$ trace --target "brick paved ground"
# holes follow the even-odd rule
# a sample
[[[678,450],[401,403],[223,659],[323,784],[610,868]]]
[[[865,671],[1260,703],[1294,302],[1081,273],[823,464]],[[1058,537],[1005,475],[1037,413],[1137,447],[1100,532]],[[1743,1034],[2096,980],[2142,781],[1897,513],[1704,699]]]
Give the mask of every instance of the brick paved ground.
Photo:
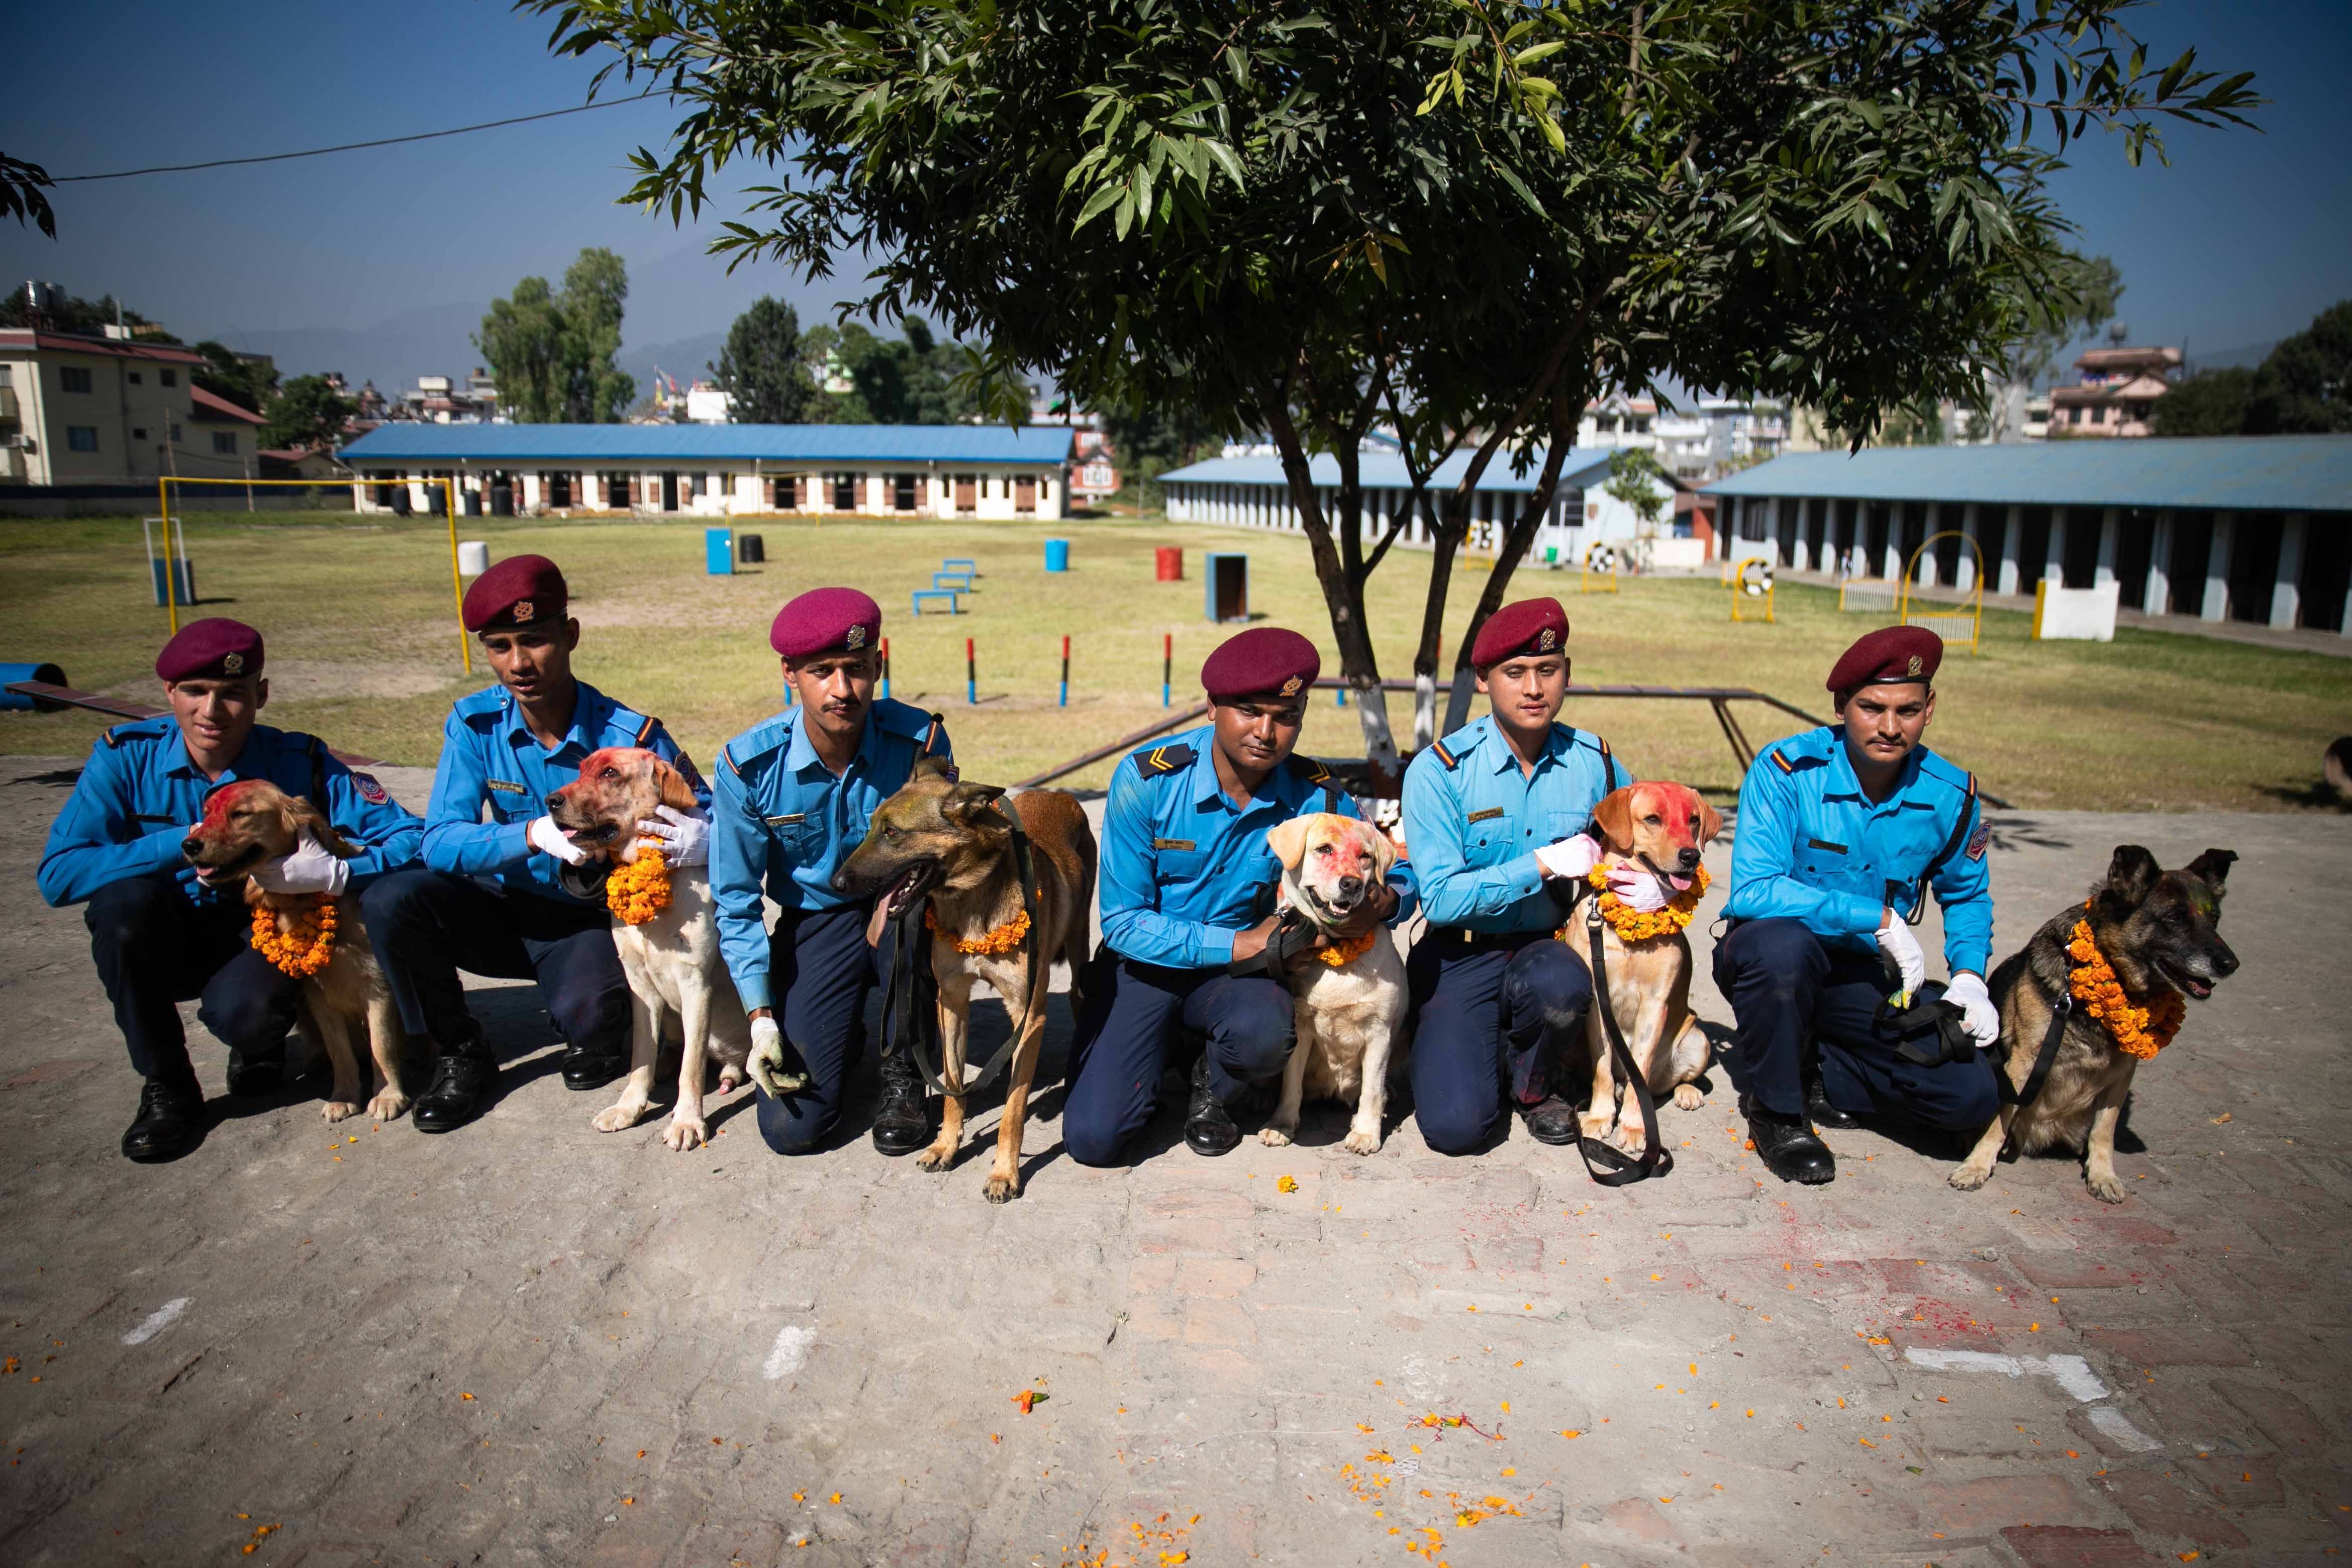
[[[2338,1018],[2352,823],[2311,817],[2137,818],[2053,815],[2004,820],[1995,858],[2004,952],[2135,837],[2177,865],[2210,842],[2242,852],[2225,929],[2247,963],[2140,1082],[2120,1208],[2090,1200],[2072,1162],[2007,1164],[1980,1194],[1948,1191],[1948,1149],[1870,1133],[1832,1134],[1843,1174],[1827,1190],[1759,1181],[1720,1075],[1706,1110],[1667,1114],[1681,1166],[1670,1179],[1613,1194],[1518,1133],[1475,1159],[1433,1156],[1407,1121],[1373,1159],[1339,1152],[1340,1114],[1312,1112],[1300,1147],[1197,1160],[1165,1113],[1131,1168],[1084,1171],[1059,1155],[1056,1089],[1032,1127],[1027,1195],[1003,1209],[982,1202],[982,1158],[936,1177],[871,1153],[861,1120],[837,1150],[790,1163],[768,1155],[734,1101],[710,1151],[674,1156],[647,1126],[605,1137],[587,1126],[603,1099],[563,1091],[530,991],[498,987],[478,998],[510,1062],[495,1110],[456,1136],[320,1121],[314,1099],[238,1104],[185,1161],[142,1169],[114,1152],[135,1096],[72,913],[40,910],[26,878],[0,982],[0,1559],[14,1563],[1109,1563],[2080,1564],[2322,1562],[2352,1528],[2345,1359],[2347,1031]],[[68,777],[21,759],[0,770],[0,849],[28,865]]]

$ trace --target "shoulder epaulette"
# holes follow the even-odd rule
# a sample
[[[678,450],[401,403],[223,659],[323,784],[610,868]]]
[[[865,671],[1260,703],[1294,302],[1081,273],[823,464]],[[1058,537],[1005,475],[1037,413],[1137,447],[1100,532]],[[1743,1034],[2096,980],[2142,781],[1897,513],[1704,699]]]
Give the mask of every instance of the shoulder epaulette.
[[[1148,777],[1162,776],[1179,772],[1192,765],[1196,753],[1189,744],[1172,743],[1133,754],[1139,773]]]
[[[1765,753],[1785,773],[1790,774],[1827,765],[1828,758],[1801,752],[1794,756],[1790,755],[1784,744],[1771,749]]]
[[[923,733],[918,755],[928,756],[932,755],[938,737],[944,723],[944,714],[933,711],[929,716],[930,722]]]
[[[1291,771],[1311,784],[1322,784],[1332,776],[1328,767],[1317,759],[1294,753],[1288,760],[1287,765]]]
[[[1450,771],[1455,769],[1459,763],[1459,758],[1440,741],[1433,739],[1428,749],[1435,754],[1444,767]]]
[[[635,736],[635,744],[641,748],[646,746],[655,731],[659,728],[659,721],[655,716],[646,715]]]

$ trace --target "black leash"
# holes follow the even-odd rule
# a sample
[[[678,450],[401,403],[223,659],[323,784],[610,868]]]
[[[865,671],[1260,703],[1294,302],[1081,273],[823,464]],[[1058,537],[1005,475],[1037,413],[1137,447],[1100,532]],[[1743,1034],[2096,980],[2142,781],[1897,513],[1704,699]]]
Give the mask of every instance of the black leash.
[[[1032,846],[1013,811],[999,798],[995,805],[1008,825],[1026,926],[1022,946],[1030,982],[1024,1012],[1011,1035],[976,1075],[968,1073],[961,1087],[952,1089],[942,1080],[938,1037],[937,981],[929,960],[929,939],[921,921],[929,899],[919,900],[892,921],[896,951],[893,983],[885,995],[884,1037],[887,1048],[904,1048],[929,1086],[947,1097],[971,1094],[990,1085],[1011,1061],[1034,1018],[1036,1001],[1046,982],[1040,968],[1042,929]]]
[[[2039,1099],[2054,1063],[2064,1031],[2075,1005],[2071,988],[2060,994],[2053,1008],[2052,1016],[2025,1085],[2013,1089],[2006,1070],[1996,1075],[1997,1087],[2002,1100],[2021,1110],[2029,1108]]]
[[[1586,921],[1594,1005],[1600,1011],[1607,1044],[1616,1074],[1641,1109],[1645,1149],[1637,1159],[1628,1159],[1622,1152],[1604,1142],[1580,1137],[1579,1150],[1595,1184],[1612,1187],[1669,1173],[1675,1165],[1672,1156],[1664,1147],[1658,1121],[1655,1100],[1625,1042],[1609,994],[1602,921],[1598,896],[1586,899]]]

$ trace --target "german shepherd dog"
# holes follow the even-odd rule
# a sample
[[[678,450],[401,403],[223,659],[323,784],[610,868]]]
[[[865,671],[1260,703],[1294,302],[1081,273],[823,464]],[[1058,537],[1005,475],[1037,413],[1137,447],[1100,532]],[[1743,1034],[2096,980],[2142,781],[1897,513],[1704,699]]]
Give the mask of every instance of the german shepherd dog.
[[[400,1079],[405,1036],[363,924],[358,897],[349,891],[333,899],[337,930],[331,957],[320,972],[302,980],[298,1005],[298,1029],[303,1037],[326,1049],[333,1079],[322,1114],[330,1124],[359,1114],[373,1079],[362,1069],[354,1038],[363,1030],[382,1087],[364,1105],[369,1116],[384,1122],[401,1116],[412,1102]],[[315,895],[267,892],[248,876],[255,866],[294,852],[304,832],[338,858],[352,859],[360,851],[335,831],[307,798],[287,795],[266,779],[236,781],[214,792],[206,800],[203,819],[183,842],[183,853],[207,888],[225,889],[242,881],[245,903],[270,909],[281,935],[312,907]]]
[[[2136,1005],[2181,994],[2201,1002],[2241,962],[2216,930],[2233,852],[2210,847],[2182,869],[2164,871],[2149,850],[2136,845],[2117,846],[2105,879],[2092,889],[2088,906],[2071,905],[2042,926],[2025,948],[1996,967],[1988,988],[2000,1012],[2004,1073],[2013,1089],[2021,1089],[2031,1074],[2060,997],[2068,994],[2074,959],[2067,952],[2075,923],[2087,920],[2095,946]],[[2113,1204],[2126,1196],[2113,1167],[2115,1133],[2140,1058],[2117,1049],[2106,1026],[2078,1003],[2066,1021],[2053,1068],[2032,1107],[2005,1106],[1948,1181],[1955,1189],[1974,1190],[1985,1184],[2006,1144],[2013,1155],[2053,1146],[2086,1148],[2085,1180],[2095,1196]]]
[[[973,985],[983,981],[1003,1000],[1019,1035],[985,1197],[995,1204],[1017,1197],[1027,1098],[1039,1058],[1053,960],[1057,956],[1071,964],[1073,1014],[1083,1007],[1079,986],[1088,944],[1097,854],[1094,837],[1076,799],[1064,792],[1037,790],[1009,795],[1002,787],[960,783],[951,764],[926,756],[905,785],[874,812],[866,837],[835,874],[833,887],[848,897],[877,899],[877,926],[927,902],[933,932],[929,952],[938,988],[941,1082],[949,1089],[940,1134],[916,1161],[925,1170],[948,1170],[958,1153],[964,1116],[962,1084]],[[1017,935],[1024,910],[1008,815],[1030,841],[1038,929]]]

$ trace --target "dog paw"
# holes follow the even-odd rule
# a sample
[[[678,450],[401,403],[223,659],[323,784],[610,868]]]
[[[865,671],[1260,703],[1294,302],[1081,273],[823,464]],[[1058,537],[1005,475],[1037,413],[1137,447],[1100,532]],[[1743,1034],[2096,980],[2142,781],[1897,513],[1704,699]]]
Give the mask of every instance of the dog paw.
[[[372,1119],[381,1122],[386,1122],[395,1120],[406,1112],[412,1103],[408,1096],[388,1089],[379,1092],[368,1104],[367,1112]]]
[[[990,1204],[1005,1204],[1018,1196],[1021,1189],[1017,1173],[1013,1175],[992,1173],[983,1188],[983,1195]]]
[[[1381,1146],[1381,1135],[1378,1128],[1367,1129],[1352,1129],[1341,1144],[1346,1150],[1360,1155],[1370,1155],[1377,1152]]]
[[[1579,1117],[1580,1136],[1587,1141],[1602,1142],[1609,1137],[1614,1120],[1613,1111],[1587,1112]]]
[[[596,1131],[610,1132],[624,1131],[633,1126],[642,1118],[646,1107],[641,1104],[632,1104],[623,1101],[607,1108],[593,1118],[593,1124]]]
[[[1705,1101],[1704,1094],[1695,1083],[1684,1083],[1676,1086],[1674,1091],[1674,1102],[1680,1109],[1686,1110],[1696,1110],[1703,1108]]]
[[[336,1123],[357,1115],[362,1108],[353,1100],[331,1100],[322,1106],[322,1119],[329,1124]]]
[[[2086,1184],[2094,1196],[2105,1203],[2115,1204],[2126,1201],[2126,1190],[2121,1182],[2111,1172],[2102,1174],[2086,1174]]]
[[[688,1119],[674,1117],[663,1132],[663,1141],[671,1150],[683,1152],[706,1145],[709,1142],[707,1122],[699,1119]]]
[[[956,1153],[955,1147],[934,1143],[917,1155],[915,1163],[918,1168],[929,1172],[943,1172],[952,1165]]]
[[[1948,1178],[1949,1186],[1960,1191],[1974,1191],[1979,1189],[1989,1178],[1991,1173],[1990,1165],[1979,1165],[1972,1162],[1956,1168]]]
[[[1264,1127],[1259,1135],[1262,1144],[1268,1147],[1282,1147],[1290,1145],[1293,1142],[1292,1130],[1270,1125]]]
[[[1629,1125],[1619,1128],[1616,1134],[1608,1141],[1612,1145],[1629,1156],[1639,1156],[1646,1148],[1646,1134],[1640,1125]]]

